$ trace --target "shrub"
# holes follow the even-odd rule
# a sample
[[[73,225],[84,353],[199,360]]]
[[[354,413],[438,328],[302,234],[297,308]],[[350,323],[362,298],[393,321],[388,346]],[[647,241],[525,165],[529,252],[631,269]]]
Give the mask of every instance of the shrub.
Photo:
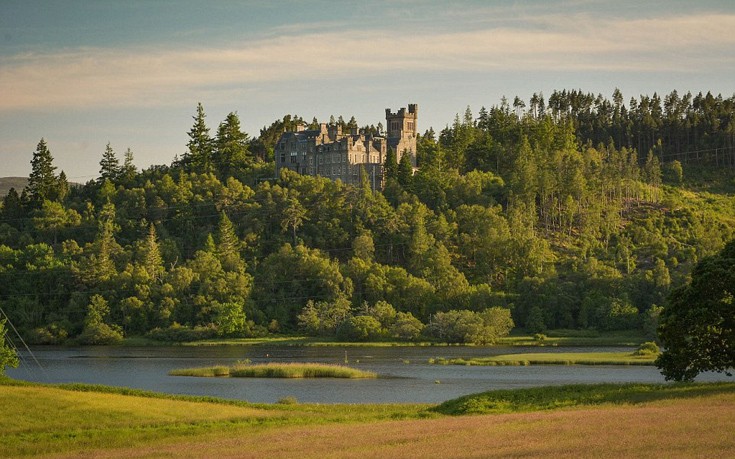
[[[654,342],[645,342],[640,345],[638,349],[634,354],[644,356],[653,355],[658,355],[660,352],[659,346]]]
[[[395,322],[389,331],[390,335],[395,338],[406,341],[412,341],[418,339],[425,328],[424,324],[410,313],[397,312]]]
[[[277,402],[278,404],[287,405],[294,405],[298,404],[298,401],[296,397],[292,396],[285,396],[287,397],[280,398]]]
[[[337,338],[344,341],[368,341],[380,337],[382,329],[380,322],[372,316],[363,316],[351,317],[344,321],[337,329]]]
[[[186,327],[174,322],[169,328],[157,328],[149,332],[146,336],[157,341],[172,342],[184,342],[201,340],[214,338],[217,334],[217,329],[212,325],[206,326]]]
[[[433,336],[449,343],[468,343],[484,345],[493,343],[499,338],[507,335],[514,326],[509,309],[498,307],[491,307],[480,313],[467,310],[454,310],[435,314],[429,332]]]

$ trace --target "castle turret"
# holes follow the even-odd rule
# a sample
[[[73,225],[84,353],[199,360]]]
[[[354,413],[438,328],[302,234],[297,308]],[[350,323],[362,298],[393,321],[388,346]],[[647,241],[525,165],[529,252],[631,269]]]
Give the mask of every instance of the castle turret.
[[[387,135],[388,147],[395,149],[397,159],[399,162],[404,154],[409,154],[411,158],[411,165],[416,168],[416,142],[417,124],[418,104],[408,104],[408,110],[404,108],[399,109],[397,113],[393,113],[390,109],[386,109]]]

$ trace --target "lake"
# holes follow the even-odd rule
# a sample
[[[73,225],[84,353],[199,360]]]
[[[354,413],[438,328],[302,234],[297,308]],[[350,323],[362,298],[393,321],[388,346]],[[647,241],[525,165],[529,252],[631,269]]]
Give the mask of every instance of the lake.
[[[491,390],[578,383],[627,382],[661,383],[665,381],[654,366],[560,366],[556,365],[483,367],[475,366],[432,365],[427,362],[431,358],[478,357],[498,354],[536,352],[595,352],[601,348],[530,348],[437,346],[421,347],[370,347],[366,346],[303,347],[266,346],[160,347],[35,347],[21,353],[22,364],[16,369],[6,369],[6,374],[12,378],[43,383],[84,383],[126,387],[175,394],[210,396],[254,402],[273,403],[284,397],[295,397],[299,402],[322,403],[437,403],[463,395]],[[315,379],[204,378],[168,376],[168,372],[173,369],[233,364],[246,358],[254,363],[275,362],[313,362],[342,364],[347,360],[351,367],[377,372],[382,378],[365,380]],[[721,374],[708,374],[699,376],[698,381],[733,380]],[[634,348],[604,348],[612,352],[630,351]]]

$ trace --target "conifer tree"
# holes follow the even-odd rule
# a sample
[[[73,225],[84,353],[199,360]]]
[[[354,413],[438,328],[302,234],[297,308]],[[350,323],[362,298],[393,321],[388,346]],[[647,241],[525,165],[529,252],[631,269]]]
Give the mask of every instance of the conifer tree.
[[[31,171],[26,189],[30,201],[36,205],[40,205],[45,200],[56,200],[58,196],[58,183],[55,174],[56,167],[53,164],[53,158],[47,146],[45,139],[42,138],[38,144],[31,161]]]
[[[396,153],[393,148],[389,147],[387,151],[386,156],[384,167],[384,177],[386,181],[392,179],[397,180],[398,176],[398,163]]]
[[[127,183],[131,182],[135,177],[137,173],[137,169],[134,164],[134,159],[132,150],[128,147],[124,154],[124,161],[120,171],[120,178]]]
[[[206,126],[205,119],[206,116],[202,104],[198,102],[197,109],[197,114],[193,118],[195,122],[188,134],[190,139],[187,145],[189,150],[183,155],[182,162],[185,168],[201,173],[213,172],[212,153],[213,155],[213,142],[209,134],[210,129]]]
[[[412,168],[410,153],[404,152],[398,165],[398,169],[397,176],[398,181],[405,189],[410,190],[412,185],[413,179],[413,166]]]
[[[121,171],[121,167],[114,151],[109,142],[108,142],[102,156],[100,163],[100,175],[99,182],[102,183],[106,179],[114,182],[119,178]]]
[[[234,226],[225,212],[222,212],[217,233],[217,251],[223,268],[228,271],[236,271],[243,267],[243,262],[240,255],[240,241],[235,232]]]
[[[214,164],[219,175],[224,178],[229,177],[237,170],[243,166],[247,166],[253,160],[248,150],[248,135],[241,131],[239,116],[232,111],[219,126],[215,143],[216,149],[214,156]]]
[[[149,227],[148,233],[142,245],[141,261],[145,270],[152,279],[159,279],[164,273],[163,260],[161,255],[154,224],[151,223]]]

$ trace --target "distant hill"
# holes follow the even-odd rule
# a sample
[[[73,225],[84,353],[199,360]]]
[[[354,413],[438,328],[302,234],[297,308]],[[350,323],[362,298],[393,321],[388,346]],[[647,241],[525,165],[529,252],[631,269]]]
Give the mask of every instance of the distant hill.
[[[10,189],[13,188],[20,194],[26,186],[28,181],[28,177],[0,177],[0,197],[6,196]]]

